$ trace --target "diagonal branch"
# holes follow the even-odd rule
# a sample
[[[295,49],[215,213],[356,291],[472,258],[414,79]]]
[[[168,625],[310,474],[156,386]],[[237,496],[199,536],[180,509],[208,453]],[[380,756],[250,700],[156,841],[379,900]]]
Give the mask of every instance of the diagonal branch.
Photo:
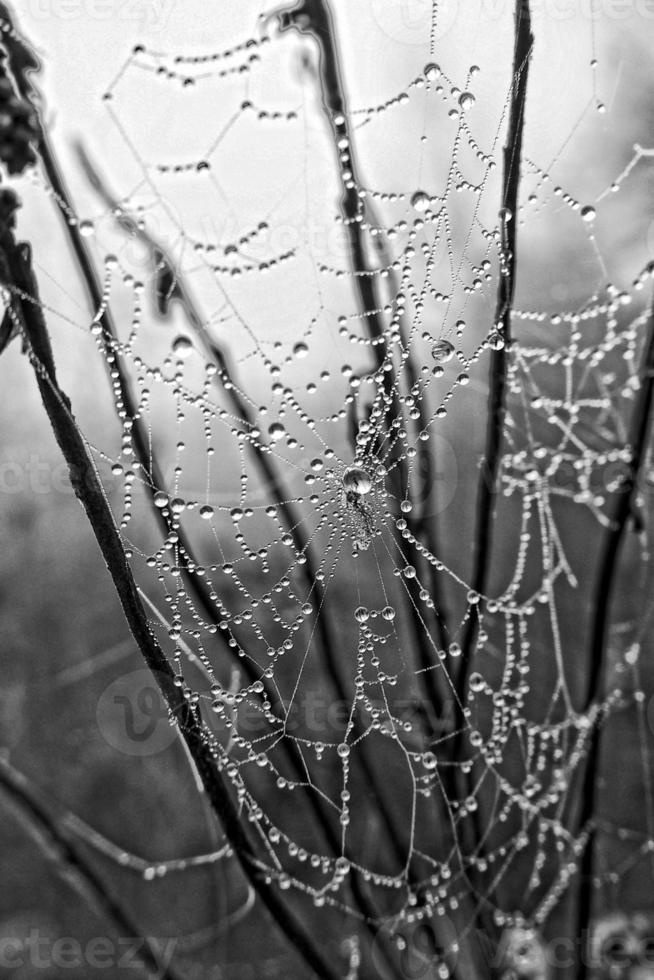
[[[172,284],[166,294],[168,301],[175,299],[179,301],[196,336],[219,366],[219,377],[231,383],[225,386],[225,393],[231,402],[234,412],[250,429],[255,425],[250,408],[240,392],[224,351],[214,340],[209,338],[201,316],[182,272],[175,267],[165,248],[144,229],[138,228],[120,206],[118,200],[108,189],[84,148],[79,143],[77,149],[78,157],[89,181],[111,212],[122,214],[118,221],[130,227],[156,259],[163,280]],[[324,605],[324,593],[320,584],[316,579],[312,551],[309,541],[283,487],[282,481],[268,457],[255,442],[251,447],[269,490],[282,511],[298,552],[304,554],[307,560],[303,567],[309,587],[313,591],[318,609],[317,626],[321,637],[325,668],[338,698],[345,703],[347,692],[335,657],[339,647]],[[401,839],[395,827],[377,783],[372,762],[363,746],[360,761],[364,776],[378,802],[379,812],[385,824],[398,861],[403,864],[406,858]],[[334,853],[341,853],[341,844],[316,795],[310,793],[310,804]],[[350,880],[353,894],[368,921],[375,918],[375,912],[359,882],[359,873],[354,871]],[[293,741],[283,743],[296,776],[301,783],[305,777],[302,759]]]
[[[365,235],[362,226],[362,206],[358,191],[361,184],[355,146],[349,122],[347,100],[333,17],[328,0],[300,0],[296,4],[278,13],[281,29],[311,34],[318,46],[320,62],[321,99],[334,146],[347,146],[346,150],[337,150],[341,188],[340,206],[347,235],[355,289],[368,334],[374,342],[373,347],[377,370],[382,372],[387,424],[402,417],[396,372],[382,370],[386,360],[383,322],[379,311],[381,306],[367,257]],[[425,696],[438,716],[442,715],[445,698],[438,686],[433,647],[425,634],[425,627],[419,614],[419,586],[416,579],[407,582],[410,600],[409,608],[421,671],[420,676]],[[447,648],[447,628],[444,612],[444,599],[436,593],[434,599],[436,625],[442,647]],[[406,462],[396,454],[398,496],[410,486]],[[404,542],[409,564],[420,567],[422,559],[414,544]],[[422,522],[422,532],[426,534],[430,553],[437,554],[435,530]],[[433,575],[431,585],[439,586]],[[426,426],[423,414],[420,425]],[[430,478],[429,471],[424,477],[427,482]],[[350,177],[343,173],[346,167]],[[415,522],[408,520],[410,526]]]
[[[323,980],[337,980],[337,973],[300,922],[280,899],[257,858],[256,853],[217,765],[215,749],[196,709],[188,703],[182,690],[176,685],[174,672],[151,630],[106,497],[85,442],[76,424],[68,398],[58,385],[49,337],[38,298],[38,291],[28,246],[16,244],[6,213],[4,227],[0,232],[0,279],[14,295],[14,311],[24,337],[43,403],[56,439],[68,466],[72,486],[86,513],[107,566],[133,636],[147,664],[153,672],[167,706],[176,722],[213,808],[248,880],[293,948]]]

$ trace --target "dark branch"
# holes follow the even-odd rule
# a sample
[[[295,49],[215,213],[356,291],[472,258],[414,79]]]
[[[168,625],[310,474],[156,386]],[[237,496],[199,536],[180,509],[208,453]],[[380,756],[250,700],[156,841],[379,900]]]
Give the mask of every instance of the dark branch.
[[[516,275],[516,227],[529,61],[533,46],[529,0],[516,0],[513,74],[508,131],[503,156],[502,210],[500,216],[503,240],[494,326],[500,331],[504,341],[504,348],[491,351],[486,440],[482,474],[478,484],[477,509],[471,588],[482,596],[486,593],[490,569],[495,515],[494,503],[502,449],[508,362],[511,344],[511,311]],[[459,697],[457,728],[463,729],[462,706],[466,703],[467,685],[478,629],[478,619],[470,614],[462,642],[461,667],[457,685]],[[460,737],[456,743],[461,748]]]
[[[604,686],[611,610],[615,582],[619,569],[620,552],[629,521],[633,517],[640,473],[644,463],[649,440],[654,392],[654,304],[648,319],[648,334],[641,364],[641,386],[633,410],[629,440],[631,456],[625,479],[616,502],[599,561],[599,570],[591,606],[593,617],[590,642],[587,684],[581,711],[585,715],[595,706],[599,712],[591,733],[588,754],[585,762],[578,823],[579,832],[586,830],[589,834],[579,867],[579,888],[576,937],[587,937],[591,918],[595,858],[593,821],[596,813],[603,715],[598,708]],[[588,974],[587,957],[580,954],[577,976],[580,980],[585,980]]]
[[[196,709],[189,705],[175,681],[174,672],[151,630],[108,503],[91,457],[73,416],[69,399],[58,385],[50,342],[38,297],[38,291],[28,246],[16,243],[8,221],[0,233],[0,277],[14,297],[13,307],[24,337],[43,403],[56,439],[68,466],[72,486],[86,513],[112,579],[133,637],[159,686],[163,697],[179,728],[212,806],[248,880],[291,945],[323,980],[337,980],[337,974],[301,924],[276,894],[274,884],[267,882],[251,842],[217,766],[215,749]]]

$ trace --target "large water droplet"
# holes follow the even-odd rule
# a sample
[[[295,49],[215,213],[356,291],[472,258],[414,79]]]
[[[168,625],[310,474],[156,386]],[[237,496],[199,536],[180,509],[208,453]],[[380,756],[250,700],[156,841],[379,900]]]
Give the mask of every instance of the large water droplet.
[[[179,335],[172,341],[172,352],[179,358],[184,359],[190,356],[194,349],[192,340],[187,335]]]
[[[493,350],[498,351],[503,349],[505,345],[504,340],[501,334],[496,331],[492,331],[488,337],[488,346]]]
[[[415,210],[421,212],[425,212],[428,208],[430,204],[430,197],[423,190],[419,190],[412,195],[410,203]]]
[[[483,677],[479,672],[474,672],[470,677],[469,684],[470,690],[475,693],[479,693],[483,690],[485,686],[485,682]]]
[[[465,92],[461,93],[458,100],[460,108],[465,111],[470,109],[475,103],[475,96],[470,92]]]
[[[448,340],[438,340],[433,344],[431,351],[432,358],[439,363],[444,363],[450,360],[454,353],[454,347]]]
[[[581,216],[583,220],[590,223],[594,220],[596,216],[596,212],[594,207],[588,205],[581,208]]]
[[[308,347],[306,343],[302,342],[299,342],[293,346],[293,353],[295,357],[300,358],[306,357],[308,353]]]
[[[272,441],[278,441],[282,439],[286,433],[284,425],[280,422],[275,422],[270,425],[268,429],[268,433]]]
[[[343,475],[342,482],[346,491],[361,495],[369,493],[372,487],[372,481],[367,471],[360,467],[356,466],[351,466],[346,469]]]

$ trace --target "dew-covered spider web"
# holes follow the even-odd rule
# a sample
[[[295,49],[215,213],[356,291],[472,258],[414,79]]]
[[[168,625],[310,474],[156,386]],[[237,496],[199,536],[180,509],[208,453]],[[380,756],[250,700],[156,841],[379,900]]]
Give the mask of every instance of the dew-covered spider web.
[[[602,549],[631,473],[633,418],[646,377],[640,368],[651,324],[651,159],[640,95],[650,84],[629,62],[651,22],[613,20],[610,11],[575,11],[571,22],[536,6],[517,213],[501,206],[506,143],[514,85],[514,11],[501,5],[369,4],[320,21],[323,3],[301,9],[216,11],[203,35],[176,11],[159,31],[143,29],[112,67],[94,66],[89,129],[75,153],[66,147],[75,208],[66,215],[91,253],[103,287],[103,304],[89,316],[68,305],[69,281],[34,247],[53,343],[73,344],[108,366],[118,424],[88,438],[146,608],[187,700],[201,712],[207,740],[258,851],[261,874],[339,946],[342,976],[357,977],[369,942],[379,976],[450,976],[506,929],[556,936],[577,898],[583,853],[592,846],[594,911],[644,905],[643,881],[653,871],[654,817],[651,777],[650,456],[645,453],[617,567],[600,682],[587,699]],[[507,373],[501,459],[493,480],[485,453],[490,368],[501,356]],[[490,561],[482,592],[474,585],[479,543],[476,502],[484,480],[492,498]],[[585,774],[599,727],[598,798],[588,821],[580,819]],[[516,259],[509,334],[497,291]],[[30,194],[56,198],[38,167],[30,174]]]

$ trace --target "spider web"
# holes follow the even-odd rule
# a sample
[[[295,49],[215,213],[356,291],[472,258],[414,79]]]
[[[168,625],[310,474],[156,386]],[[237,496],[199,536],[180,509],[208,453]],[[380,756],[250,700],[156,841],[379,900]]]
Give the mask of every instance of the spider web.
[[[644,654],[650,625],[644,599],[652,590],[648,527],[649,456],[624,565],[629,584],[616,600],[606,679],[598,698],[584,706],[596,552],[631,463],[628,435],[648,317],[647,221],[632,214],[651,151],[606,128],[607,102],[619,68],[595,19],[577,22],[586,46],[568,72],[579,92],[551,114],[540,94],[538,45],[552,24],[535,17],[534,111],[528,108],[519,213],[497,210],[511,85],[512,17],[494,18],[482,4],[485,21],[451,17],[447,7],[399,27],[384,10],[369,15],[395,56],[386,73],[367,79],[351,50],[371,23],[338,13],[348,105],[335,114],[323,85],[315,38],[276,15],[260,15],[229,47],[140,40],[94,105],[121,168],[112,168],[90,142],[77,164],[90,180],[86,209],[70,217],[93,250],[119,333],[108,338],[100,318],[75,322],[110,368],[121,433],[92,446],[151,620],[190,703],[201,706],[206,736],[259,845],[262,873],[290,897],[348,924],[350,975],[355,977],[364,923],[383,929],[382,963],[406,949],[408,927],[434,921],[444,953],[414,943],[413,954],[435,958],[444,977],[485,916],[498,928],[548,930],[574,888],[590,827],[578,825],[578,796],[594,727],[631,719],[629,752],[643,785],[641,820],[619,806],[601,811],[595,890],[602,908],[621,902],[623,884],[654,847]],[[484,473],[483,449],[489,357],[502,349],[508,360],[508,389],[490,581],[482,595],[472,589],[475,495]],[[493,314],[510,222],[518,226],[518,268],[511,341]],[[462,649],[473,626],[472,668],[462,691]],[[614,230],[627,213],[637,229],[626,244]],[[79,832],[108,853],[112,846],[80,824]],[[604,144],[607,159],[578,175]],[[124,373],[135,411],[128,410],[119,370]],[[603,767],[615,781],[611,750]],[[135,430],[147,434],[144,457]]]

